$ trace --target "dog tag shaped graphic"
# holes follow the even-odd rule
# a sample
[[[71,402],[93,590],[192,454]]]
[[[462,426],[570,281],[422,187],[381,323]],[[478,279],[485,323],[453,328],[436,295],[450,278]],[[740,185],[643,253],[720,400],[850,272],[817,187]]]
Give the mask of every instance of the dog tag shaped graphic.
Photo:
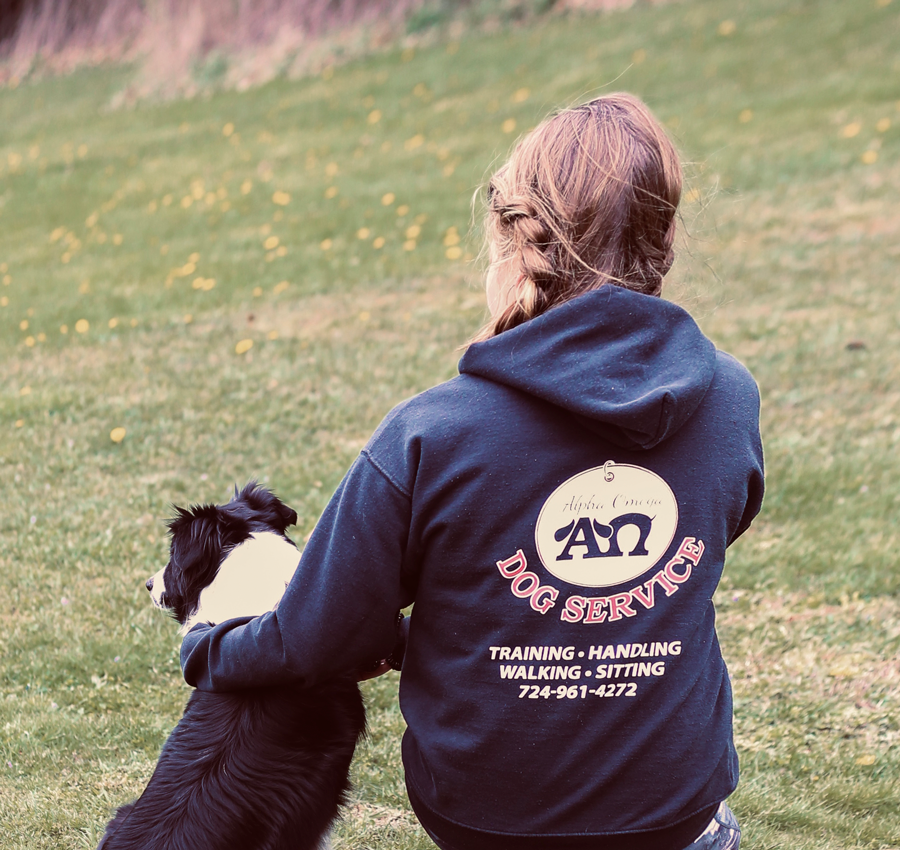
[[[545,502],[535,528],[536,549],[544,566],[552,575],[570,584],[588,587],[609,587],[631,580],[653,567],[663,556],[674,538],[678,521],[678,506],[671,488],[660,476],[643,467],[611,462],[586,470],[570,478],[557,487]]]

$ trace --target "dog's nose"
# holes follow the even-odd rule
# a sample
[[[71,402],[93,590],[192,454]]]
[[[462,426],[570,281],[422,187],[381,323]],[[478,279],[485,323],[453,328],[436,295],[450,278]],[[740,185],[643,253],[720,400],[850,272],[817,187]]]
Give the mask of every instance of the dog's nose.
[[[148,591],[152,591],[154,582],[153,581],[153,577],[151,577],[146,581],[145,585]]]

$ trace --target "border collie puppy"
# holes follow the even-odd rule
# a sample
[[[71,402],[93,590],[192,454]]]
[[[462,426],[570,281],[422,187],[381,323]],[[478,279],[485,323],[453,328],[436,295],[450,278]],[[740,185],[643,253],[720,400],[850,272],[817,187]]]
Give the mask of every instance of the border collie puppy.
[[[193,691],[182,718],[168,738],[147,788],[137,801],[119,808],[97,850],[313,850],[328,847],[327,835],[349,790],[348,772],[355,746],[365,731],[365,710],[355,677],[346,676],[309,687],[285,686],[220,694]],[[299,551],[284,532],[298,516],[269,491],[251,482],[227,504],[179,508],[169,524],[171,543],[169,564],[145,583],[156,606],[169,610],[187,632],[197,622],[219,622],[233,617],[260,614],[275,608],[299,562]]]

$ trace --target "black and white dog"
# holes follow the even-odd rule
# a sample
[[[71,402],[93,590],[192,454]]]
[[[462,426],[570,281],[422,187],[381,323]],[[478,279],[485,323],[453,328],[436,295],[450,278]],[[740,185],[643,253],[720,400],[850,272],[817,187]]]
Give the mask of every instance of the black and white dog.
[[[348,772],[355,746],[365,731],[365,709],[355,677],[346,676],[309,687],[287,686],[220,694],[194,691],[182,718],[168,738],[147,788],[138,800],[118,809],[97,850],[314,850],[328,846],[327,835],[349,790]],[[206,505],[178,510],[169,524],[171,536],[170,559],[166,567],[146,582],[156,605],[170,611],[186,631],[199,622],[215,623],[238,616],[261,614],[276,607],[299,561],[299,552],[284,532],[298,516],[270,492],[251,482],[226,505]]]

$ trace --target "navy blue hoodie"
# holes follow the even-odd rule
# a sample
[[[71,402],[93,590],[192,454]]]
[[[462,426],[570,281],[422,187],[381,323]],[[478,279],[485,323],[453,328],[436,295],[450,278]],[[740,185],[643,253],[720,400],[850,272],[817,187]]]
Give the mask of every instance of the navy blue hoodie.
[[[402,749],[411,802],[423,823],[455,845],[471,848],[684,847],[702,830],[714,807],[732,792],[738,780],[729,679],[716,638],[713,595],[722,573],[726,547],[746,529],[762,504],[763,476],[757,385],[742,364],[715,349],[685,311],[670,302],[608,285],[466,350],[459,376],[399,405],[386,417],[349,471],[322,515],[277,612],[194,630],[185,639],[181,657],[186,681],[200,688],[221,691],[293,681],[312,682],[386,656],[394,645],[396,611],[415,601],[400,686],[400,704],[408,726]]]

